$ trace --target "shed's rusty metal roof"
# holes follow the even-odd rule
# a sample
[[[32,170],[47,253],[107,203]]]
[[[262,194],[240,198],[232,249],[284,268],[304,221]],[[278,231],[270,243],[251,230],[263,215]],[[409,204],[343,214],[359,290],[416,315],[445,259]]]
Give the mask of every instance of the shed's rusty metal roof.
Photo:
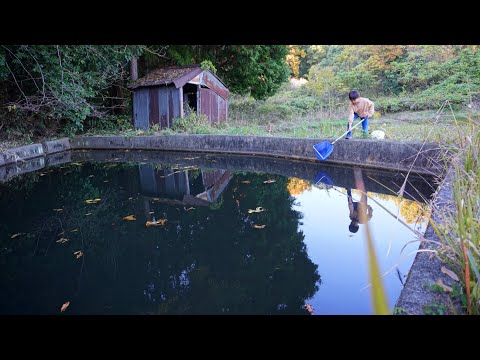
[[[140,87],[163,85],[167,85],[173,82],[177,88],[184,85],[187,82],[203,71],[200,65],[194,64],[195,65],[175,66],[167,67],[163,68],[159,68],[149,73],[145,76],[133,82],[128,88],[133,89]]]
[[[207,70],[203,70],[200,65],[196,64],[191,65],[175,66],[160,68],[152,71],[145,76],[131,83],[128,87],[130,89],[135,89],[135,88],[152,86],[167,85],[173,83],[175,84],[176,88],[179,88],[194,78],[199,74],[206,71],[220,82],[220,87],[224,87],[227,94],[222,95],[223,97],[228,98],[228,89],[223,81],[215,74]]]

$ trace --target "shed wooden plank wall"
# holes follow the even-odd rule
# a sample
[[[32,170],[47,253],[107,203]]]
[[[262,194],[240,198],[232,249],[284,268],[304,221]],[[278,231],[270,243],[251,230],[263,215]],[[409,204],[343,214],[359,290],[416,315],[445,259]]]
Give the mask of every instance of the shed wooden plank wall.
[[[143,88],[138,90],[134,94],[134,124],[135,128],[144,129],[148,129],[149,125],[149,88]]]
[[[207,88],[200,88],[200,108],[198,112],[206,115],[210,122],[214,123],[225,122],[227,118],[227,103],[222,97],[218,95],[213,91]]]
[[[158,95],[159,121],[155,122],[160,124],[160,128],[171,127],[173,119],[181,117],[181,111],[182,113],[180,97],[182,89],[180,88],[178,89],[173,86],[167,87],[160,87],[158,90]]]
[[[224,99],[222,97],[218,97],[218,121],[221,122],[225,122],[227,121],[228,113],[228,102]]]
[[[150,87],[149,90],[149,126],[160,123],[159,122],[159,99],[158,95],[159,89],[158,87]]]

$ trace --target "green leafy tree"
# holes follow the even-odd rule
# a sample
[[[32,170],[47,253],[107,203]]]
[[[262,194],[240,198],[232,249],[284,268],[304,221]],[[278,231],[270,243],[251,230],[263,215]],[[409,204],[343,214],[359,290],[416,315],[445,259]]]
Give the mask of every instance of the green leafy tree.
[[[131,57],[140,55],[145,47],[139,46],[113,45],[109,46],[97,45],[2,45],[0,56],[0,80],[7,91],[1,100],[5,103],[14,104],[18,110],[28,114],[38,114],[51,119],[67,119],[75,129],[82,129],[84,120],[88,117],[102,117],[109,113],[111,103],[109,89],[114,84],[120,85],[127,80],[129,75],[128,66]]]
[[[288,81],[289,67],[287,63],[288,47],[283,45],[172,45],[167,47],[165,57],[157,57],[154,61],[150,60],[146,70],[165,65],[183,65],[202,62],[206,60],[210,61],[217,70],[217,74],[232,92],[239,94],[248,94],[257,99],[263,99],[274,94],[283,82]],[[149,58],[153,56],[146,54]]]
[[[322,98],[324,102],[328,105],[329,113],[329,118],[331,118],[334,107],[336,106],[335,99],[339,97],[339,95],[345,92],[346,88],[342,81],[338,78],[331,67],[322,68],[318,68],[312,67],[309,73],[309,81],[307,85],[308,89],[309,89]]]

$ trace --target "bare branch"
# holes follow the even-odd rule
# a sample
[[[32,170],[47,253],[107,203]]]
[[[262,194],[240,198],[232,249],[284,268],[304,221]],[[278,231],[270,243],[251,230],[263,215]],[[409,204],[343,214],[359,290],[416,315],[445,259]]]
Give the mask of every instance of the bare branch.
[[[22,67],[27,73],[30,76],[38,90],[40,91],[40,89],[36,82],[34,78],[31,74],[25,67],[20,59],[7,47],[3,45],[1,46],[5,49],[13,56],[17,59]],[[12,73],[13,75],[13,72]]]
[[[39,63],[35,57],[33,56],[27,46],[26,49],[29,54],[34,60],[37,64],[41,74],[42,78],[42,87],[43,95],[44,95],[43,99],[45,99],[45,80],[43,72],[41,67]],[[38,86],[37,87],[38,89]]]
[[[142,44],[141,48],[146,51],[150,53],[158,56],[163,58],[167,58],[166,53],[166,49],[167,51],[168,46],[163,47],[162,49],[163,53],[159,53],[147,46],[143,45]]]
[[[64,78],[64,74],[63,69],[59,47],[60,46],[56,45],[57,51],[58,56],[61,70],[61,82],[62,80],[61,90],[62,96],[63,94]]]
[[[4,62],[6,66],[12,75],[18,88],[22,94],[25,98],[26,102],[27,100],[27,98],[25,94],[18,83],[14,73],[13,72],[10,68],[7,61]]]

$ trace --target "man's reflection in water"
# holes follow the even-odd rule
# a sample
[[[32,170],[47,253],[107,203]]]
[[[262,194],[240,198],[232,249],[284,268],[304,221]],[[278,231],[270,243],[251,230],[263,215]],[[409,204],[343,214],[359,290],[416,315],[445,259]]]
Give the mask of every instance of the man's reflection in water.
[[[349,216],[351,220],[349,227],[349,231],[353,233],[357,232],[359,228],[359,224],[364,224],[371,219],[373,214],[373,210],[371,206],[367,204],[367,198],[366,194],[362,192],[361,198],[360,202],[354,201],[353,200],[351,191],[350,187],[347,191],[348,204],[349,212]],[[365,216],[361,216],[360,211],[363,211]]]

